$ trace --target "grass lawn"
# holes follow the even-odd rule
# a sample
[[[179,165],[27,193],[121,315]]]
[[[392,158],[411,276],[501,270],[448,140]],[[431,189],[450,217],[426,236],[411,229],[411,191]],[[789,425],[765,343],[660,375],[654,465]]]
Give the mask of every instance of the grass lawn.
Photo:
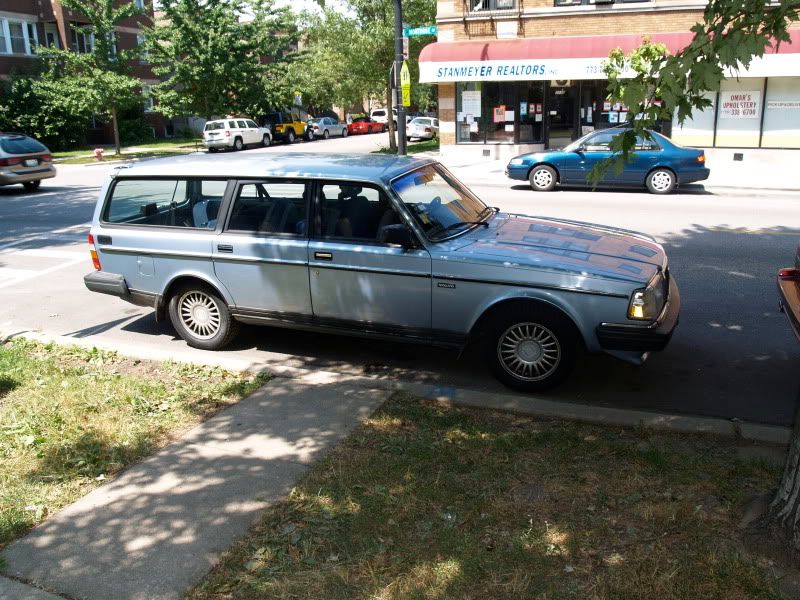
[[[426,140],[415,142],[407,142],[407,154],[410,155],[422,152],[426,152],[430,151],[437,152],[439,151],[439,138],[430,140]],[[372,153],[391,154],[396,154],[396,152],[391,150],[387,147],[383,147],[377,150]]]
[[[265,377],[228,372],[224,369],[132,360],[111,353],[38,344],[21,340],[0,344],[0,548],[52,513],[79,498],[125,467],[145,457],[209,415],[249,394],[266,381]]]
[[[146,143],[128,147],[122,147],[122,157],[115,156],[113,147],[104,147],[104,160],[112,160],[165,156],[185,153],[194,151],[196,147],[202,149],[202,143],[198,140],[188,138],[184,139],[173,138],[171,139],[155,140]],[[58,164],[85,164],[97,162],[94,156],[94,146],[62,152],[54,152],[53,155]]]
[[[262,520],[187,597],[193,600],[246,598],[403,599],[643,599],[763,599],[779,597],[765,566],[741,553],[735,539],[742,506],[750,496],[769,491],[780,479],[780,470],[762,463],[737,461],[734,442],[706,436],[675,435],[612,427],[544,421],[502,413],[450,407],[397,394],[300,482],[287,500],[266,512]]]

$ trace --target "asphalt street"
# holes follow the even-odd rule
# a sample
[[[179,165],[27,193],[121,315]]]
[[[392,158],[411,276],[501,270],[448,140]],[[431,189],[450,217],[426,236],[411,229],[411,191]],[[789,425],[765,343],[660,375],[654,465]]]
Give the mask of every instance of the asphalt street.
[[[570,189],[535,195],[528,187],[496,177],[484,184],[474,168],[453,171],[469,180],[471,188],[489,204],[520,213],[554,216],[615,225],[651,233],[665,245],[683,297],[681,322],[669,347],[638,368],[605,356],[584,356],[569,382],[548,395],[551,399],[601,405],[725,417],[774,424],[791,425],[800,390],[800,346],[777,308],[774,277],[778,268],[791,264],[795,246],[800,240],[800,195],[793,193],[707,190],[697,185],[665,198],[638,192],[594,192]],[[0,188],[0,334],[33,332],[82,340],[101,347],[126,349],[146,356],[187,358],[201,362],[235,359],[245,364],[299,366],[435,382],[443,387],[460,386],[488,391],[505,389],[490,376],[474,348],[460,357],[453,352],[414,346],[268,328],[246,327],[231,349],[213,354],[188,348],[166,323],[156,323],[152,311],[86,291],[81,277],[92,269],[85,240],[100,185],[111,165],[60,166],[58,178],[46,182],[38,193],[24,194],[21,188]],[[295,151],[364,152],[386,143],[385,134],[246,151],[260,153]]]

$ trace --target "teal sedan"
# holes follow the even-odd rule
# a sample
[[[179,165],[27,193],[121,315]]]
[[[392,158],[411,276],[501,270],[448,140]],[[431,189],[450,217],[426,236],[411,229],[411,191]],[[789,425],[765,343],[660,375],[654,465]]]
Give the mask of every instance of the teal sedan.
[[[703,150],[678,146],[666,137],[650,130],[650,138],[637,137],[635,152],[619,174],[610,169],[599,186],[606,187],[646,188],[653,194],[669,194],[679,185],[708,179],[710,171],[705,165],[705,155]],[[556,185],[592,187],[588,176],[597,163],[613,156],[610,146],[612,139],[621,132],[619,128],[591,132],[562,149],[524,154],[511,159],[506,168],[505,174],[512,179],[529,181],[534,191],[551,191]]]

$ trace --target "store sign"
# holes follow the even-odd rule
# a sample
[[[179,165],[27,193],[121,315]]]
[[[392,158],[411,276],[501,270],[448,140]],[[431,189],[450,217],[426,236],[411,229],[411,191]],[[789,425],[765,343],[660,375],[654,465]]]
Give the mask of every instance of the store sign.
[[[432,83],[474,81],[521,81],[544,80],[574,80],[605,79],[603,68],[604,58],[579,58],[577,59],[543,59],[431,62],[420,62],[420,82]]]
[[[761,91],[724,91],[720,93],[720,102],[719,109],[721,118],[732,119],[756,119],[760,117]]]
[[[767,100],[767,110],[796,110],[800,109],[800,100]]]

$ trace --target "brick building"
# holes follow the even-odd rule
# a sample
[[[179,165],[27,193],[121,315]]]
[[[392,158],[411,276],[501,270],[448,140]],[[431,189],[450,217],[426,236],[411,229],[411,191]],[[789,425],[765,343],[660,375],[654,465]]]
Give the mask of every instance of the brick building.
[[[83,26],[89,24],[84,16],[62,7],[58,0],[0,0],[0,79],[6,79],[13,73],[23,74],[34,71],[37,59],[35,49],[37,45],[67,49],[77,52],[90,52],[94,44],[93,34],[76,33],[72,25]],[[117,27],[113,51],[130,50],[143,43],[142,27],[151,25],[153,17],[152,3],[145,4],[145,0],[129,0],[136,3],[137,7],[145,11],[144,15],[129,20]],[[155,111],[152,99],[147,97],[149,86],[157,82],[146,60],[139,60],[132,66],[133,74],[142,81],[142,93],[146,119],[153,128],[157,137],[164,137],[168,132],[168,124],[161,114]],[[90,143],[112,142],[110,126],[96,121],[91,124],[88,135]]]
[[[438,0],[437,5],[438,41],[425,47],[420,56],[420,81],[438,84],[441,145],[443,153],[502,158],[523,152],[561,146],[589,131],[625,122],[627,107],[608,104],[602,63],[612,48],[620,47],[627,52],[640,44],[643,34],[677,52],[691,40],[690,27],[702,19],[703,0]],[[800,148],[800,28],[792,32],[792,42],[754,62],[749,70],[724,80],[720,93],[709,96],[715,105],[681,126],[664,122],[661,129],[683,144],[713,147]]]

